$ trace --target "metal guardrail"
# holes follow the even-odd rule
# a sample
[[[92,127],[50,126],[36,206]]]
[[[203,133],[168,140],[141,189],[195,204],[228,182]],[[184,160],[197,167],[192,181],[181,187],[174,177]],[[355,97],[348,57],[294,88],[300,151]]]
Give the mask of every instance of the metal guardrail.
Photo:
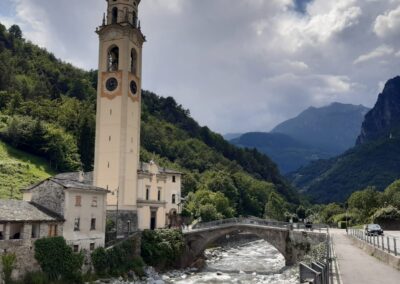
[[[328,284],[331,283],[331,274],[330,276],[331,268],[332,256],[331,245],[331,241],[329,233],[329,228],[325,246],[325,254],[322,260],[318,260],[312,261],[310,265],[306,264],[302,262],[299,264],[300,278],[300,283],[324,284]]]
[[[313,230],[324,231],[328,231],[328,226],[321,224],[312,224],[311,228],[308,228],[305,224],[301,223],[292,223],[269,220],[253,217],[241,217],[237,218],[233,218],[220,220],[209,222],[203,222],[197,223],[191,226],[190,231],[192,231],[210,228],[219,227],[236,224],[243,225],[256,225],[270,227],[282,228],[291,229],[308,230],[313,231]]]
[[[364,231],[359,229],[349,228],[348,230],[348,234],[375,247],[383,251],[393,255],[398,256],[400,255],[400,238],[388,235],[367,235]]]

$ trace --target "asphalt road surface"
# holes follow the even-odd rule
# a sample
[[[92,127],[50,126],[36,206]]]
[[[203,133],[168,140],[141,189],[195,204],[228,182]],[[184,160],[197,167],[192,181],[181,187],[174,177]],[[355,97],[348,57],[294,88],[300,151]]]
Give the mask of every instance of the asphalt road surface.
[[[335,251],[339,266],[339,270],[343,284],[375,284],[379,283],[392,284],[400,284],[400,271],[393,268],[370,255],[352,244],[351,240],[346,235],[345,230],[331,229],[331,233]]]

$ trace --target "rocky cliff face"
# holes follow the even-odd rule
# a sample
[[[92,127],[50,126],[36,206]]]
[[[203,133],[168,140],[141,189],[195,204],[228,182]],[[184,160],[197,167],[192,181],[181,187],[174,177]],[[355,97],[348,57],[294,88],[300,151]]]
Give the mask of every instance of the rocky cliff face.
[[[387,82],[383,91],[379,96],[376,104],[372,110],[368,112],[362,125],[361,133],[357,140],[357,145],[363,144],[380,139],[388,138],[398,136],[400,133],[400,75]]]

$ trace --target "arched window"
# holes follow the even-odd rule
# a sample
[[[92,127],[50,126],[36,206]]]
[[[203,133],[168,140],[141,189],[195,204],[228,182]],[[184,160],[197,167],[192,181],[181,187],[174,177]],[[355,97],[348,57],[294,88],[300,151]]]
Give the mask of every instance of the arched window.
[[[110,49],[108,53],[108,63],[107,70],[110,72],[114,71],[118,71],[119,67],[119,48],[116,46],[115,46],[111,48]]]
[[[112,10],[112,24],[116,24],[118,21],[118,8],[116,7],[115,6]]]
[[[137,27],[137,15],[135,11],[133,13],[132,19],[133,19],[132,23],[135,28]]]
[[[131,51],[131,73],[135,75],[137,75],[137,53],[135,48],[134,47]]]

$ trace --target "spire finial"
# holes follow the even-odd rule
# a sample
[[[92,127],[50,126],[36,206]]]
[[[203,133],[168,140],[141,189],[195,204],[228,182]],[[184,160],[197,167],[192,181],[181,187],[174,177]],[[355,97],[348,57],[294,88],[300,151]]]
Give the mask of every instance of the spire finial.
[[[102,26],[105,26],[105,13],[103,13],[103,17]]]

